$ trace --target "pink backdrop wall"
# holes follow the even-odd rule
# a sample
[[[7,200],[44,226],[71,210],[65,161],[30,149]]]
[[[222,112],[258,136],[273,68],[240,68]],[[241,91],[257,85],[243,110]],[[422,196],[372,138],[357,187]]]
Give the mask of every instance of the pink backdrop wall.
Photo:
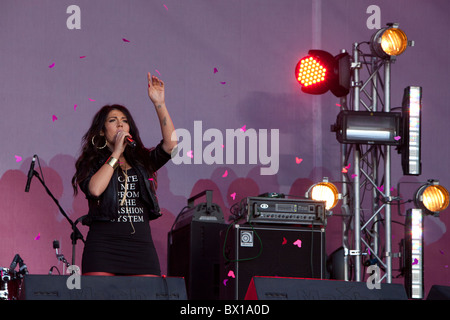
[[[448,102],[450,92],[447,87],[450,72],[448,61],[450,23],[448,19],[450,4],[445,0],[423,1],[415,0],[377,1],[343,0],[245,0],[215,1],[200,0],[178,1],[174,0],[20,1],[6,0],[0,2],[0,91],[2,139],[0,161],[0,265],[8,268],[14,254],[19,253],[32,273],[47,273],[51,265],[58,265],[52,245],[54,239],[59,240],[64,254],[71,259],[70,227],[35,177],[29,193],[23,192],[32,155],[38,154],[45,181],[72,220],[87,213],[87,204],[82,194],[74,198],[70,183],[81,139],[97,110],[105,104],[118,103],[128,106],[136,119],[146,146],[156,145],[161,137],[155,114],[146,94],[146,72],[155,73],[165,81],[167,102],[176,127],[194,132],[194,121],[202,121],[203,129],[215,128],[222,132],[243,127],[256,129],[280,129],[279,169],[276,175],[260,175],[261,164],[175,164],[170,162],[160,170],[158,196],[165,216],[151,224],[164,273],[166,269],[167,232],[189,197],[206,189],[214,189],[214,200],[228,216],[231,205],[243,198],[270,191],[303,196],[309,184],[326,176],[338,181],[340,173],[340,146],[329,129],[338,114],[337,99],[329,93],[317,98],[301,93],[292,73],[297,61],[313,47],[336,54],[342,49],[350,50],[353,42],[368,41],[375,30],[368,28],[368,7],[375,4],[380,10],[381,26],[396,21],[416,44],[399,57],[392,69],[392,105],[400,106],[404,86],[415,85],[423,86],[423,171],[419,178],[405,178],[402,174],[399,155],[394,154],[392,184],[402,181],[439,179],[443,185],[450,186],[448,166],[450,151],[446,138],[450,135]],[[432,284],[450,285],[449,210],[436,217],[425,218],[425,263],[427,292]],[[338,216],[330,218],[327,230],[327,250],[329,254],[341,245],[341,220]],[[401,226],[393,224],[393,251],[397,251],[403,231]],[[80,9],[79,20],[67,9],[74,4]],[[76,264],[81,264],[82,243],[77,246]],[[412,188],[404,191],[404,197],[412,197]],[[394,211],[393,220],[404,222]],[[85,236],[88,229],[81,225],[80,229]]]

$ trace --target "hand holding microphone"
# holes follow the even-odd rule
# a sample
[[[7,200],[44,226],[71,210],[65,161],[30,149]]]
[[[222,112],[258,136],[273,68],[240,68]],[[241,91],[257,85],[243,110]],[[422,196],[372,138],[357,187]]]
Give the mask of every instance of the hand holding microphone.
[[[114,145],[114,150],[113,152],[117,153],[117,157],[118,156],[124,152],[126,146],[129,146],[133,148],[136,146],[136,142],[134,141],[129,133],[125,131],[118,131],[116,134]]]

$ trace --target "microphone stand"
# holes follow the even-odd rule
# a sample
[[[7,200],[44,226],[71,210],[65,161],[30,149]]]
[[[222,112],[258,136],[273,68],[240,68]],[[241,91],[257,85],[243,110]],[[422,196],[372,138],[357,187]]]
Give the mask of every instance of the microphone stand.
[[[85,216],[79,217],[75,223],[68,217],[68,216],[60,205],[58,201],[53,195],[44,182],[37,171],[33,170],[33,175],[36,176],[43,186],[50,197],[51,197],[58,207],[61,213],[66,219],[70,224],[72,227],[71,239],[72,241],[72,265],[75,265],[75,250],[77,242],[77,240],[81,239],[84,244],[85,242],[83,236],[77,227],[76,224],[84,218]]]

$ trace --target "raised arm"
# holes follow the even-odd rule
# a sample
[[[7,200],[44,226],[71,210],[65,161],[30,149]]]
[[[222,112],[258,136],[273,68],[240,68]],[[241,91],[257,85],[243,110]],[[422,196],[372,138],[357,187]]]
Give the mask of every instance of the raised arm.
[[[164,82],[159,79],[155,76],[150,74],[150,71],[148,74],[148,94],[150,99],[154,105],[160,124],[163,140],[162,148],[168,153],[171,154],[172,150],[176,147],[177,143],[177,139],[175,133],[175,129],[171,118],[165,103],[165,89]]]

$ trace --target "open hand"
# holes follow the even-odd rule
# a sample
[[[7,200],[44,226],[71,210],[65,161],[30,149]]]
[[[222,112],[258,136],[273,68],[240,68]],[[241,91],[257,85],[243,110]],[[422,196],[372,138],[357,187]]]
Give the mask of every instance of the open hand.
[[[148,74],[148,94],[150,99],[154,104],[156,106],[165,103],[165,91],[164,82],[159,79],[155,76],[152,76],[149,71]]]

